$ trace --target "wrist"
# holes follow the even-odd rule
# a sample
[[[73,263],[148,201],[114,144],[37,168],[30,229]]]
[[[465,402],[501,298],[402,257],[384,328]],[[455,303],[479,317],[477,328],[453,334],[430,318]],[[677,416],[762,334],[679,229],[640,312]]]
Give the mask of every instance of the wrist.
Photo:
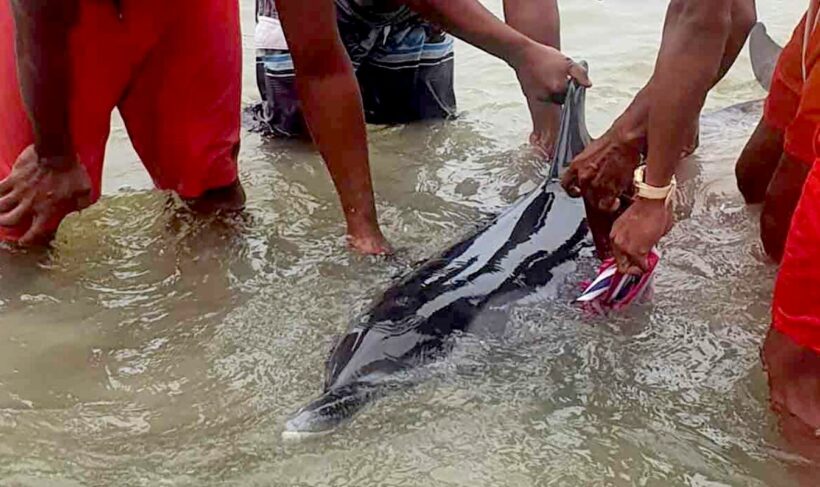
[[[637,205],[645,208],[654,209],[666,208],[667,206],[666,200],[662,199],[654,199],[646,198],[639,196],[635,196],[633,203],[633,205]]]
[[[507,54],[503,56],[504,59],[510,67],[516,70],[527,64],[532,51],[540,46],[526,36],[520,35],[515,38],[515,40],[509,43],[510,46],[507,50]]]
[[[618,119],[613,125],[611,130],[616,140],[623,145],[634,149],[644,154],[647,146],[646,139],[647,132],[645,124],[635,122],[631,120],[624,120]]]
[[[56,170],[61,171],[75,166],[79,162],[76,155],[43,156],[39,154],[38,159],[38,166],[51,170]]]
[[[644,89],[637,95],[629,106],[619,118],[613,123],[612,128],[614,134],[619,141],[642,152],[645,152],[648,129],[649,101]]]
[[[35,143],[35,149],[39,160],[53,161],[54,164],[61,165],[64,161],[68,162],[77,158],[73,149],[73,143],[66,130],[53,131],[49,130],[47,131],[40,127]]]
[[[654,201],[660,203],[664,206],[669,206],[673,204],[673,200],[677,187],[677,183],[673,175],[666,178],[657,174],[655,178],[648,178],[649,166],[639,166],[634,173],[634,193],[636,197],[646,201]]]
[[[646,165],[644,180],[646,184],[656,187],[665,187],[674,183],[674,174],[659,170],[659,166],[648,161]]]

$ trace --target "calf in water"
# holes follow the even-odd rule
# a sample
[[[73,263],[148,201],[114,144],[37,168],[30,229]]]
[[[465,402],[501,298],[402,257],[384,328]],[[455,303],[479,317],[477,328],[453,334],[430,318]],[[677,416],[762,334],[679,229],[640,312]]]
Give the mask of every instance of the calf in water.
[[[567,197],[559,185],[559,174],[589,142],[584,115],[585,89],[572,83],[563,107],[555,157],[548,177],[539,187],[516,203],[491,223],[424,264],[385,292],[370,310],[354,322],[346,336],[338,343],[328,361],[323,395],[300,410],[286,423],[284,437],[295,438],[330,432],[387,389],[391,377],[443,357],[451,350],[454,335],[468,332],[482,313],[504,307],[540,292],[547,295],[555,293],[556,284],[575,271],[577,258],[582,249],[591,245],[582,201]]]

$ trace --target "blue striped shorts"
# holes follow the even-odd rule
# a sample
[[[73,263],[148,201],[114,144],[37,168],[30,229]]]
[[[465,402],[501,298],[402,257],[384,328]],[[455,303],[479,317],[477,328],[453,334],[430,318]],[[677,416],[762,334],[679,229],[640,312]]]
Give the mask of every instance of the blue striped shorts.
[[[455,117],[456,103],[453,85],[454,64],[453,38],[404,8],[388,13],[371,12],[346,0],[337,0],[338,23],[342,40],[353,63],[362,94],[366,121],[375,124],[396,124],[428,119],[443,119]],[[288,51],[258,49],[257,54],[257,81],[263,102],[253,109],[254,126],[260,131],[283,136],[303,136],[306,132],[295,89],[293,62]]]

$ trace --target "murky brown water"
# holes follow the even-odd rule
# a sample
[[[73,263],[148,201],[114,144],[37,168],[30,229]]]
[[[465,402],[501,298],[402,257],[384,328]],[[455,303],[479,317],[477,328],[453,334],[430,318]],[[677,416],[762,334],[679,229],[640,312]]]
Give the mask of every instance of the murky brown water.
[[[243,137],[242,174],[250,197],[247,216],[237,221],[195,220],[166,196],[154,193],[121,128],[113,132],[102,203],[65,223],[50,254],[0,254],[0,485],[331,485],[372,486],[689,485],[793,485],[810,468],[782,444],[767,405],[767,390],[756,352],[767,324],[774,268],[766,264],[756,238],[756,211],[745,208],[735,189],[732,164],[755,121],[756,113],[726,115],[703,127],[702,149],[688,172],[693,179],[685,188],[690,211],[664,243],[665,256],[654,303],[610,323],[585,320],[567,305],[518,308],[503,341],[466,344],[436,379],[379,403],[338,434],[317,442],[290,444],[280,441],[282,419],[320,389],[323,363],[333,337],[345,329],[348,318],[411,263],[436,251],[484,215],[497,211],[534,186],[541,166],[524,147],[528,118],[512,72],[503,64],[461,44],[458,49],[458,91],[462,117],[455,122],[372,129],[373,169],[386,233],[402,251],[393,261],[356,257],[345,250],[337,201],[319,158],[306,146]],[[590,61],[595,87],[589,96],[589,124],[600,133],[651,72],[665,2],[581,0],[563,5],[566,51]],[[709,99],[710,110],[761,97],[745,56]],[[785,40],[805,3],[799,0],[761,2],[761,15],[778,41]],[[246,102],[254,100],[251,1],[243,0],[246,25]],[[501,0],[487,1],[497,12]]]

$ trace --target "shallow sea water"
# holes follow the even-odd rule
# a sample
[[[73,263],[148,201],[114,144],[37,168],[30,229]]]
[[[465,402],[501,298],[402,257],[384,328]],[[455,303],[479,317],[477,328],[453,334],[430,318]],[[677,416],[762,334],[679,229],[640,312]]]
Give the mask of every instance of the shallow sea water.
[[[284,418],[320,390],[326,354],[349,320],[397,276],[534,187],[544,167],[525,147],[529,119],[511,69],[462,43],[457,48],[458,121],[371,129],[373,170],[385,232],[400,250],[395,260],[364,258],[346,252],[339,208],[320,159],[308,146],[244,135],[240,163],[250,202],[245,216],[231,221],[193,218],[168,196],[154,191],[117,120],[110,144],[102,202],[64,224],[50,253],[0,253],[0,485],[46,486],[113,485],[440,486],[623,485],[815,485],[820,473],[781,441],[757,353],[767,325],[774,268],[766,262],[757,239],[757,211],[745,207],[734,186],[733,163],[759,115],[759,106],[706,118],[700,151],[684,168],[680,223],[662,245],[665,255],[653,302],[615,320],[589,319],[562,301],[517,307],[504,336],[496,340],[466,340],[452,359],[436,367],[433,380],[375,404],[337,434],[318,441],[285,444],[280,437]],[[666,1],[579,1],[562,4],[565,51],[589,62],[595,87],[588,96],[588,119],[594,134],[604,130],[651,73]],[[707,112],[762,97],[745,54],[708,100]],[[775,39],[785,41],[806,2],[775,0],[758,6]],[[246,104],[254,100],[251,0],[243,0]],[[500,12],[500,0],[487,0],[488,7]]]

